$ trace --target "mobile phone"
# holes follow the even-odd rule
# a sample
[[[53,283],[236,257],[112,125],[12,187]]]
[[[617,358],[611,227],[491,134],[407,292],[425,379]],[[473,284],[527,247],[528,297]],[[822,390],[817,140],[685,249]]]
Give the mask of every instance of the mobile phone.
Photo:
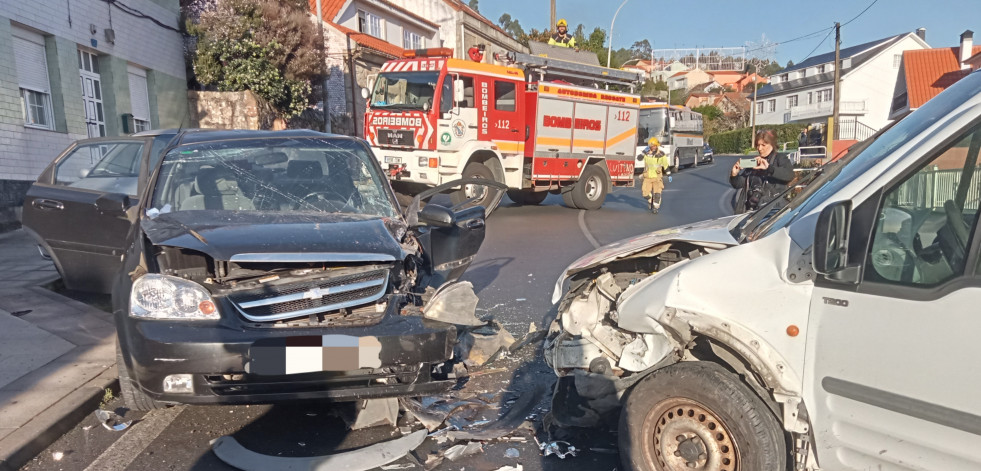
[[[751,169],[757,167],[757,162],[755,158],[750,158],[746,159],[739,159],[739,165],[741,169]]]

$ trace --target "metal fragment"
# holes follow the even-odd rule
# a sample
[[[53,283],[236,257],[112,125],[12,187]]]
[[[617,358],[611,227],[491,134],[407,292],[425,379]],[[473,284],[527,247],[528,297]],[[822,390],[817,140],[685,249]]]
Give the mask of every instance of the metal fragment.
[[[131,420],[123,422],[123,417],[110,411],[99,409],[95,411],[95,415],[98,420],[107,430],[116,431],[122,431],[129,427],[134,422]]]

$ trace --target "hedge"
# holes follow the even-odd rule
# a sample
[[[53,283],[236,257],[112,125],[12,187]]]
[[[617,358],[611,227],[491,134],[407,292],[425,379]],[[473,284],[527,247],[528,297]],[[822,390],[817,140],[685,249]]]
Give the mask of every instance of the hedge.
[[[752,129],[748,127],[732,131],[715,134],[709,137],[708,142],[716,154],[741,154],[746,149],[754,147],[752,142],[751,135]],[[798,144],[798,140],[800,133],[807,125],[802,123],[792,123],[790,124],[757,126],[757,130],[766,129],[773,129],[777,134],[777,139],[778,149],[781,149],[783,143],[788,142],[788,148],[796,148]]]

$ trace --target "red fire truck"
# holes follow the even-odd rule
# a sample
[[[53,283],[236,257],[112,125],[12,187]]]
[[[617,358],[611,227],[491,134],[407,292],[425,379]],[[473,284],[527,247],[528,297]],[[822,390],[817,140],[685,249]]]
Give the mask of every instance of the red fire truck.
[[[612,186],[632,186],[640,100],[639,96],[598,88],[605,83],[632,86],[639,80],[639,74],[526,54],[508,54],[507,65],[495,65],[451,58],[449,49],[407,51],[406,58],[387,62],[362,92],[368,102],[364,133],[399,195],[412,196],[427,188],[460,178],[488,178],[508,185],[508,197],[521,204],[540,204],[550,192],[562,195],[566,206],[584,209],[599,209]],[[481,204],[492,210],[503,195],[480,185],[468,185],[450,194],[454,203]]]

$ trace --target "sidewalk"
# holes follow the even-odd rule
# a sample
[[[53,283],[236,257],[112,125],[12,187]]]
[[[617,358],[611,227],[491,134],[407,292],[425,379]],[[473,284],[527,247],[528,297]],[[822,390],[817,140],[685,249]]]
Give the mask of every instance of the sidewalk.
[[[114,324],[110,314],[52,292],[40,286],[60,278],[53,264],[41,258],[31,238],[22,230],[0,234],[0,471],[16,470],[73,427],[86,415],[97,408],[107,387],[116,387]]]

